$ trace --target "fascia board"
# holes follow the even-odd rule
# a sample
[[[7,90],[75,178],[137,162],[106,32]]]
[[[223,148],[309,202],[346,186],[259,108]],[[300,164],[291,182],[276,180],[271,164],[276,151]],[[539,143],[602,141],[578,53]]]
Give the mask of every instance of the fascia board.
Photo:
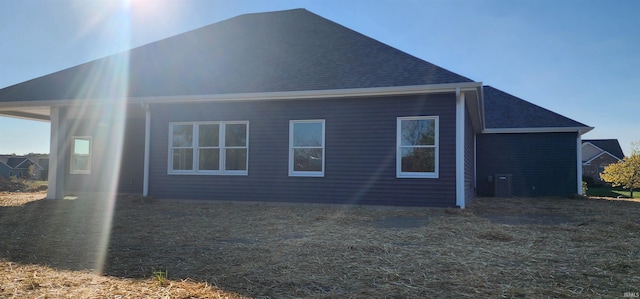
[[[145,103],[206,102],[227,101],[287,100],[321,99],[336,98],[368,97],[427,94],[455,92],[457,88],[463,91],[469,91],[474,90],[482,83],[476,82],[463,83],[409,86],[368,88],[346,89],[322,90],[257,93],[219,94],[213,95],[191,96],[152,97],[148,98],[132,98],[131,101],[139,101]]]
[[[594,127],[536,127],[534,128],[485,128],[482,133],[490,134],[513,133],[545,133],[568,132],[578,132],[582,135],[594,129]]]
[[[105,99],[68,99],[37,101],[26,101],[0,102],[0,115],[33,120],[50,121],[49,116],[37,114],[18,110],[22,108],[71,106],[81,104],[86,105],[110,103],[115,104],[124,102],[145,104],[160,103],[212,102],[225,101],[253,101],[286,100],[322,99],[337,98],[370,97],[410,95],[431,94],[455,92],[456,90],[477,92],[482,86],[482,82],[462,82],[460,83],[404,86],[322,90],[290,91],[277,92],[222,94],[177,96],[145,97],[140,97]]]
[[[353,97],[385,96],[390,95],[407,95],[454,92],[457,88],[463,91],[474,91],[483,85],[481,82],[462,82],[456,83],[423,85],[384,87],[320,90],[244,93],[198,95],[176,96],[138,97],[111,99],[68,99],[37,101],[28,101],[0,102],[0,111],[5,110],[10,110],[20,107],[34,107],[41,106],[45,107],[74,105],[81,101],[83,104],[116,103],[123,101],[134,103],[156,103],[213,101],[248,100],[314,99],[330,98]]]

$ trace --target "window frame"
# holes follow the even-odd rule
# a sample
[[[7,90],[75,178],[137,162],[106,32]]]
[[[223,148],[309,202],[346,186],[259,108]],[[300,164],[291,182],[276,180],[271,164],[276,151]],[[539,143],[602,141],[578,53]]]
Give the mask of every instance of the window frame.
[[[396,178],[439,178],[439,116],[408,116],[406,117],[398,117],[397,120],[396,143]],[[406,121],[409,120],[435,120],[434,129],[434,145],[420,145],[402,146],[402,121]],[[408,148],[406,147],[417,148],[434,148],[434,172],[402,172],[402,148]]]
[[[167,174],[174,175],[248,175],[249,161],[249,121],[199,121],[197,122],[169,122],[168,139],[168,155]],[[191,125],[193,134],[191,147],[173,147],[173,130],[175,125]],[[245,125],[245,146],[228,146],[225,144],[226,140],[226,125],[240,124]],[[246,149],[245,170],[226,170],[226,149]],[[192,159],[192,169],[186,170],[177,170],[173,169],[173,149],[190,148],[193,150]],[[218,170],[200,170],[199,166],[200,149],[213,149],[211,148],[219,149],[218,157],[219,161],[218,166]],[[218,125],[218,146],[200,146],[199,137],[200,125]]]
[[[93,145],[92,136],[71,136],[70,160],[70,168],[69,174],[91,174],[92,158]],[[75,140],[85,140],[89,141],[89,154],[75,154]],[[82,170],[76,169],[75,156],[84,156],[88,157],[87,160],[87,170]]]
[[[326,140],[326,126],[325,119],[309,119],[305,120],[289,120],[289,147],[288,172],[289,176],[296,177],[324,177],[325,173]],[[302,147],[301,146],[295,147],[293,143],[294,139],[294,125],[301,123],[320,123],[322,126],[322,143],[321,147],[314,146],[310,146]],[[322,148],[322,171],[294,171],[294,148]]]

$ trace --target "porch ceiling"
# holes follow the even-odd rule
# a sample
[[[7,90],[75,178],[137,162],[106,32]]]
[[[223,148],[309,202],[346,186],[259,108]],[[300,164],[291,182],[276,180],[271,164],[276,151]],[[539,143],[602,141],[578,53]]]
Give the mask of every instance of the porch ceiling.
[[[46,106],[39,106],[35,107],[22,107],[4,108],[0,108],[0,116],[3,116],[17,118],[30,120],[45,121],[50,121],[50,107]]]

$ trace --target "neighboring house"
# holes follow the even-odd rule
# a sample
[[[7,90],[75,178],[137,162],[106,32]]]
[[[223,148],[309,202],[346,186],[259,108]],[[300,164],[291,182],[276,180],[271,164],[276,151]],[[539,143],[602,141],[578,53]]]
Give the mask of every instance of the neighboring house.
[[[592,140],[582,140],[582,158],[583,176],[592,182],[595,183],[601,182],[600,174],[603,172],[605,167],[613,163],[616,163],[624,158],[624,154],[617,139],[597,139]]]
[[[44,169],[41,165],[37,163],[37,159],[22,156],[6,155],[0,155],[0,175],[8,179],[13,176],[20,178],[25,178],[29,177],[29,166],[34,165],[33,179],[46,179],[45,173],[43,173]]]
[[[524,196],[568,195],[581,192],[581,135],[593,128],[415,57],[302,9],[283,11],[243,15],[9,87],[0,90],[0,114],[52,122],[48,198],[60,198],[69,193],[104,191],[135,192],[159,198],[304,202],[464,207],[475,195]]]

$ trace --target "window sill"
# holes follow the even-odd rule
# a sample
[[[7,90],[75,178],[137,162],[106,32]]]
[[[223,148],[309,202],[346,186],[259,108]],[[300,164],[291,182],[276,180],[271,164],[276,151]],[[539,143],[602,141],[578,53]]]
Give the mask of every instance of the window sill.
[[[324,173],[323,172],[317,173],[319,172],[290,172],[289,175],[289,177],[324,177]]]
[[[435,179],[439,178],[438,174],[436,173],[398,173],[396,176],[396,178],[424,178]]]
[[[171,175],[189,175],[210,176],[248,176],[248,172],[244,171],[246,172],[169,172],[166,174]]]

